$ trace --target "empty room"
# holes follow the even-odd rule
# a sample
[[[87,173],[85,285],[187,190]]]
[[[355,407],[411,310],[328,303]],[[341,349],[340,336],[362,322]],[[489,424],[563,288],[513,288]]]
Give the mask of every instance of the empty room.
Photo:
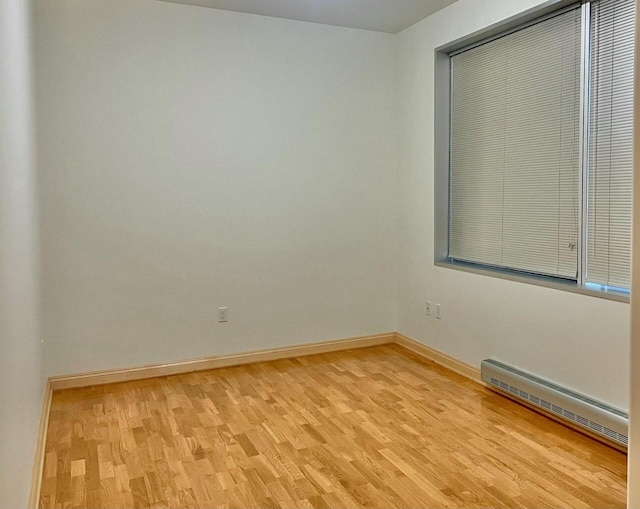
[[[634,190],[636,0],[0,0],[0,509],[165,508],[640,508],[640,302],[632,297],[640,288],[640,191]]]

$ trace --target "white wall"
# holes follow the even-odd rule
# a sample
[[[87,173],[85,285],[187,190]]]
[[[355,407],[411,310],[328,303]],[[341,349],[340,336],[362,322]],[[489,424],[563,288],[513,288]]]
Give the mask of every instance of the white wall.
[[[21,0],[0,0],[0,444],[0,507],[22,508],[26,506],[29,489],[44,386],[39,328],[37,226],[36,221],[33,161],[28,2]]]
[[[385,332],[395,329],[394,262],[395,186],[395,38],[391,35],[144,0],[37,0],[35,17],[38,135],[43,257],[43,313],[48,374],[82,372]],[[229,306],[229,324],[217,324],[217,307]]]
[[[398,187],[399,191],[397,253],[398,281],[398,331],[478,367],[483,358],[493,357],[560,383],[624,409],[628,408],[629,388],[629,308],[627,304],[437,267],[433,265],[434,200],[433,125],[434,49],[542,3],[537,0],[512,0],[505,2],[490,0],[461,0],[404,31],[399,36]],[[424,304],[426,300],[442,304],[442,320],[425,317]]]

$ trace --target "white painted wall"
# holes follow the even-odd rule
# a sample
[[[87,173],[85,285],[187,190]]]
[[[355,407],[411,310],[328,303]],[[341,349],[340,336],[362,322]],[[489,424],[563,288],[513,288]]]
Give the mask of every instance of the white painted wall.
[[[397,246],[398,288],[398,331],[478,367],[483,358],[493,357],[560,383],[624,409],[628,408],[629,388],[629,305],[586,296],[437,267],[433,265],[434,212],[433,101],[435,48],[522,12],[542,2],[535,0],[512,0],[508,2],[491,0],[461,0],[399,34],[398,186],[399,192]],[[442,304],[442,320],[425,317],[424,304],[426,300]]]
[[[32,129],[28,1],[22,0],[0,0],[0,442],[0,508],[20,508],[26,506],[29,489],[44,386],[39,328],[37,229],[35,207],[35,185]]]
[[[640,298],[632,296],[631,305],[631,344],[630,367],[631,388],[630,399],[630,427],[628,457],[628,497],[627,508],[640,507]],[[633,228],[632,269],[632,295],[636,296],[640,295],[640,149],[640,124],[638,120],[640,116],[640,58],[636,57],[635,64],[635,95],[634,116],[635,120],[634,133],[634,201]],[[636,17],[636,54],[640,41],[640,18]],[[640,0],[636,0],[636,12],[640,12]]]
[[[35,11],[38,136],[43,255],[43,313],[48,374],[83,372],[378,333],[395,329],[394,258],[395,198],[395,38],[391,35],[145,0],[37,0]],[[229,306],[229,324],[217,324],[218,306]]]

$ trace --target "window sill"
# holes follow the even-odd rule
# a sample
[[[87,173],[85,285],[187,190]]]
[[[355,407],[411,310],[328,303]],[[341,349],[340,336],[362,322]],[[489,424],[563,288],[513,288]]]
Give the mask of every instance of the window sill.
[[[572,281],[558,279],[542,276],[525,274],[501,269],[485,267],[465,262],[445,260],[435,261],[435,266],[445,268],[486,276],[517,282],[530,284],[600,298],[626,303],[630,302],[630,294],[611,290],[596,290],[583,287]]]

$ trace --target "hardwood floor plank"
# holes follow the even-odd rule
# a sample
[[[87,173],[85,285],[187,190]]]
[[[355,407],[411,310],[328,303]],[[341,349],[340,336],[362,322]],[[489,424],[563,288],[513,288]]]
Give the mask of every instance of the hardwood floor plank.
[[[502,397],[457,374],[404,353],[399,346],[385,345],[164,377],[54,392],[51,405],[40,504],[41,508],[259,507],[263,508],[538,507],[624,507],[626,495],[626,455]]]

